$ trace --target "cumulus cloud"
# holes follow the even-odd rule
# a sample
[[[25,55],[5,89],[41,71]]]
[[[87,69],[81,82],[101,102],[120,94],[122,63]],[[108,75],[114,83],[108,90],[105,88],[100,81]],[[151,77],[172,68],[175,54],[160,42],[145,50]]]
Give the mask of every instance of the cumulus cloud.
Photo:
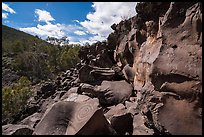
[[[93,42],[101,41],[105,40],[105,38],[99,35],[95,35],[95,36],[89,38],[90,42],[91,40],[93,44]]]
[[[98,38],[101,39],[107,38],[107,37],[112,31],[111,27],[110,26],[115,23],[117,24],[118,23],[122,20],[127,19],[135,15],[136,14],[135,10],[136,2],[93,2],[92,8],[93,7],[95,11],[92,13],[87,14],[86,18],[88,19],[79,23],[88,30],[88,32],[97,36],[90,38],[90,40]]]
[[[67,36],[67,34],[75,32],[78,35],[83,35],[86,33],[82,31],[84,28],[78,25],[69,25],[57,23],[50,22],[54,20],[56,20],[51,16],[50,12],[43,10],[37,9],[36,8],[35,13],[38,17],[38,21],[42,21],[46,23],[45,25],[37,24],[37,26],[21,28],[18,29],[20,30],[33,35],[37,35],[41,37],[42,39],[46,39],[48,36],[57,38],[61,38],[65,36]],[[71,38],[70,36],[69,38]]]
[[[35,27],[20,28],[20,30],[34,35],[37,35],[43,38],[47,38],[47,36],[53,37],[60,38],[66,35],[65,34],[62,30],[61,27],[62,29],[62,25],[58,23],[59,24],[55,24],[47,23],[49,24],[41,25],[39,24]]]
[[[2,11],[5,11],[3,12],[2,13],[2,18],[4,19],[8,18],[9,13],[12,14],[16,14],[16,12],[6,4],[4,3],[2,3]],[[6,12],[8,13],[5,13]]]
[[[51,15],[50,12],[40,9],[36,9],[35,12],[38,18],[38,22],[39,21],[47,23],[44,25],[40,25],[39,22],[37,26],[35,26],[24,28],[20,28],[20,30],[31,34],[40,36],[43,39],[47,38],[47,36],[53,37],[60,38],[64,36],[68,36],[70,43],[75,43],[86,44],[84,43],[88,42],[91,44],[98,41],[102,41],[106,39],[109,34],[113,31],[110,26],[115,23],[117,24],[118,23],[122,20],[127,19],[133,16],[135,16],[136,12],[135,11],[136,2],[93,2],[92,6],[94,10],[94,12],[88,13],[86,17],[87,19],[81,22],[78,20],[73,20],[74,24],[63,24],[51,22],[55,20]]]
[[[15,14],[16,12],[6,4],[4,3],[2,3],[2,10],[3,10],[12,14]]]
[[[55,19],[51,16],[50,12],[44,10],[36,9],[35,12],[38,17],[38,21],[42,21],[48,23],[50,21],[54,21]]]
[[[38,21],[41,21],[46,23],[45,25],[41,25],[39,24],[35,27],[19,28],[19,30],[20,30],[33,35],[37,35],[44,39],[48,37],[48,36],[53,37],[60,38],[64,36],[65,36],[65,34],[62,30],[63,26],[64,27],[63,25],[58,23],[56,24],[52,24],[50,21],[56,20],[51,16],[50,12],[43,10],[37,9],[36,8],[35,13],[38,17]]]
[[[73,32],[76,34],[82,36],[82,35],[86,35],[86,33],[82,31],[76,30],[78,31]]]
[[[4,19],[8,18],[8,13],[2,13],[2,18]]]

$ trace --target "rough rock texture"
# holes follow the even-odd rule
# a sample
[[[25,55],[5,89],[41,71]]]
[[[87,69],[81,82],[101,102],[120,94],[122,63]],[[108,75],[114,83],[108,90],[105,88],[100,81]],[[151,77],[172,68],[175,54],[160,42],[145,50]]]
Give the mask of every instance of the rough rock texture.
[[[112,52],[109,48],[106,42],[99,42],[99,41],[91,45],[87,45],[82,47],[79,52],[79,57],[81,60],[81,62],[86,64],[98,67],[107,68],[109,67],[110,68],[113,64],[114,63],[112,59]]]
[[[17,124],[19,125],[12,124],[9,124],[2,126],[2,135],[32,135],[34,129],[26,125],[21,125]]]
[[[103,115],[103,113],[98,107],[99,104],[96,98],[92,100],[88,101],[85,103],[78,103],[71,101],[63,101],[55,103],[52,107],[45,112],[45,114],[42,119],[36,127],[34,133],[32,134],[39,135],[62,135],[67,134],[65,135],[82,134],[80,135],[87,134],[99,134],[103,133],[110,134],[111,132],[108,127],[108,123]],[[96,116],[100,122],[93,128],[93,124],[91,123],[96,120]],[[98,132],[96,132],[100,130],[102,131]]]
[[[133,131],[133,115],[130,114],[132,113],[127,112],[127,110],[124,105],[120,103],[116,106],[112,106],[109,111],[105,114],[106,118],[110,121],[111,125],[115,131],[116,131],[118,135],[131,135]]]
[[[96,135],[100,134],[119,135],[202,135],[202,37],[202,4],[195,2],[139,2],[136,7],[137,15],[126,20],[121,21],[119,24],[114,24],[110,27],[115,31],[108,36],[107,41],[99,42],[81,47],[79,54],[81,61],[76,67],[66,71],[57,77],[54,81],[43,84],[35,96],[29,100],[28,108],[24,112],[17,114],[14,123],[29,126],[35,129],[33,134],[45,134],[49,135],[53,134],[68,135]],[[6,127],[11,125],[3,125]],[[14,134],[12,132],[7,134]]]
[[[105,80],[99,85],[94,86],[87,84],[82,84],[80,90],[81,93],[87,93],[91,96],[99,98],[99,101],[101,105],[116,105],[120,103],[123,103],[124,101],[129,99],[132,94],[133,87],[130,84],[123,80],[124,81],[105,81]]]
[[[157,24],[153,21],[146,22],[147,30],[147,41],[143,43],[133,65],[135,70],[134,89],[143,94],[141,98],[140,106],[143,111],[144,108],[148,120],[152,119],[153,126],[162,133],[167,132],[171,134],[201,134],[202,125],[201,102],[202,91],[201,87],[202,81],[201,75],[202,69],[201,63],[202,55],[202,42],[200,37],[201,33],[201,22],[202,18],[201,5],[200,3],[183,5],[183,3],[174,3],[172,2],[168,10],[163,17],[160,18],[157,32],[155,28]],[[179,20],[177,16],[181,16]],[[183,11],[181,12],[174,12],[176,11]]]

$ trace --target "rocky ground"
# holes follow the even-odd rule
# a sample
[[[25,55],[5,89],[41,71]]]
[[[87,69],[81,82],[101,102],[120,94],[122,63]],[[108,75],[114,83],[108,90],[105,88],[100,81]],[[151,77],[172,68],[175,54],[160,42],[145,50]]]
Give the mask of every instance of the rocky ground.
[[[79,54],[81,61],[75,68],[68,70],[60,75],[53,81],[40,86],[34,97],[30,98],[28,108],[23,112],[15,116],[15,120],[11,123],[3,123],[2,129],[4,134],[15,135],[19,134],[34,135],[96,135],[100,134],[109,135],[191,135],[202,135],[202,4],[194,2],[140,2],[136,7],[137,15],[127,20],[122,21],[118,24],[114,24],[110,27],[115,31],[107,37],[107,42],[98,42],[88,46],[81,47]]]

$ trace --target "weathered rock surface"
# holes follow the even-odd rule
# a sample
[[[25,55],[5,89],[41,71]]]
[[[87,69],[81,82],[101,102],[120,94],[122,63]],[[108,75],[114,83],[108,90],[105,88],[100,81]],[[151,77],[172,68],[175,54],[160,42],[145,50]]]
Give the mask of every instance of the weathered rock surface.
[[[133,131],[132,135],[154,135],[154,133],[155,133],[153,129],[149,128],[145,125],[145,120],[143,116],[139,113],[140,114],[135,115],[133,119]]]
[[[80,92],[84,93],[88,93],[91,96],[96,97],[98,98],[101,105],[109,106],[114,105],[118,105],[116,104],[122,103],[127,100],[129,99],[132,94],[133,87],[128,83],[124,80],[120,81],[105,81],[105,80],[100,84],[102,85],[97,85],[95,86],[87,84],[82,84],[81,87]]]
[[[81,47],[79,54],[81,61],[75,68],[70,69],[58,76],[54,82],[46,83],[38,90],[37,95],[30,99],[28,107],[24,113],[17,115],[14,123],[28,126],[34,128],[34,134],[57,135],[96,135],[100,134],[129,135],[202,135],[202,37],[202,4],[197,2],[139,2],[136,7],[137,15],[126,20],[122,21],[118,24],[114,24],[110,27],[115,31],[108,36],[107,41],[99,42]],[[14,134],[10,132],[7,134]]]
[[[115,71],[113,69],[109,68],[101,68],[93,66],[87,65],[85,65],[81,67],[79,71],[79,78],[80,82],[91,83],[93,83],[97,81],[100,82],[104,80],[109,80],[113,79],[114,75],[115,75]]]
[[[200,39],[201,32],[199,23],[201,23],[202,17],[201,7],[200,3],[189,3],[182,7],[183,3],[174,3],[172,2],[167,12],[160,19],[158,25],[154,20],[146,22],[147,30],[147,41],[142,44],[138,55],[136,58],[133,66],[135,70],[134,89],[143,94],[140,101],[138,102],[141,108],[144,109],[147,114],[147,119],[152,122],[156,129],[162,133],[167,132],[171,134],[201,134],[202,127],[201,124],[202,119],[200,111],[202,107],[201,102],[202,89],[201,88],[202,79],[201,73],[202,69],[201,62],[202,57],[201,53],[202,47],[202,42]],[[183,11],[181,12],[175,12],[177,11]],[[166,94],[166,92],[171,94]]]
[[[27,125],[33,128],[35,128],[35,127],[41,119],[42,118],[42,114],[37,112],[27,117],[20,122],[20,124],[25,125]]]
[[[92,100],[88,101],[85,103],[78,103],[71,101],[62,101],[55,104],[50,109],[46,111],[42,119],[36,127],[34,133],[32,134],[39,135],[61,135],[68,134],[66,135],[83,134],[108,134],[112,133],[109,130],[108,123],[103,115],[102,111],[101,111],[98,106],[99,104],[96,98]],[[99,121],[97,125],[91,123],[96,120],[97,117]]]
[[[112,106],[108,112],[106,114],[105,112],[105,117],[110,121],[111,125],[115,131],[116,131],[118,135],[131,135],[133,131],[133,115],[131,113],[127,112],[127,110],[124,105],[120,103],[116,106]]]
[[[26,125],[18,125],[12,124],[9,124],[2,126],[2,135],[32,135],[34,129]]]
[[[106,42],[99,42],[99,41],[91,45],[84,46],[80,49],[79,54],[79,58],[81,59],[82,63],[83,63],[94,66],[104,68],[110,68],[113,64],[114,63],[112,59],[113,58],[112,54],[113,54]]]

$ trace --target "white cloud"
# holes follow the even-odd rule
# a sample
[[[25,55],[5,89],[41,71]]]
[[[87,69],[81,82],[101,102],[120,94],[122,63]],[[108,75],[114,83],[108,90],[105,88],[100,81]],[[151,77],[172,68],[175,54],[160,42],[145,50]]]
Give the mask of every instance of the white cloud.
[[[34,14],[38,15],[38,21],[42,21],[46,23],[45,25],[40,25],[24,28],[20,28],[20,30],[31,34],[40,36],[43,39],[47,38],[47,36],[59,38],[66,36],[69,38],[70,43],[76,44],[76,43],[80,44],[84,44],[87,42],[91,44],[98,41],[102,41],[106,39],[109,34],[113,31],[110,26],[115,23],[119,23],[122,19],[131,17],[135,15],[136,14],[135,10],[136,2],[93,2],[92,7],[96,10],[92,13],[87,14],[87,19],[82,22],[78,20],[73,20],[74,24],[63,24],[51,22],[51,21],[56,20],[51,16],[50,12],[40,9],[36,9]],[[72,34],[76,34],[79,35],[78,37]]]
[[[15,14],[16,12],[6,4],[4,3],[2,3],[2,10],[3,10],[12,14]]]
[[[98,41],[102,41],[107,39],[98,35],[96,35],[88,38],[79,38],[78,40],[80,41],[81,45],[84,45],[87,41],[90,45]]]
[[[84,45],[80,42],[71,41],[71,42],[68,43],[71,44],[77,44]]]
[[[79,26],[69,25],[68,25],[57,23],[51,23],[50,21],[56,20],[51,16],[50,12],[44,10],[36,9],[34,13],[38,15],[38,21],[42,21],[46,23],[47,24],[43,25],[38,24],[38,25],[33,27],[19,28],[19,30],[20,30],[33,35],[37,35],[41,37],[42,39],[46,39],[48,36],[57,38],[61,38],[65,36],[68,32],[72,32],[72,33],[77,30],[83,28]]]
[[[2,13],[2,19],[7,19],[10,12],[10,14],[15,14],[16,12],[6,4],[4,3],[2,3],[2,11],[5,11],[3,12]],[[5,13],[6,12],[8,13]]]
[[[106,40],[104,39],[107,39],[99,35],[95,35],[97,36],[90,37],[89,40],[94,42]]]
[[[50,12],[48,12],[45,10],[36,9],[35,12],[38,16],[38,21],[42,21],[48,23],[50,22],[48,21],[54,21],[55,19],[51,16]]]
[[[2,18],[4,19],[8,18],[8,13],[2,13]]]
[[[43,39],[47,38],[47,36],[53,37],[60,38],[64,36],[65,36],[65,34],[62,30],[63,25],[58,23],[57,24],[53,24],[49,23],[45,25],[40,25],[39,23],[36,27],[20,28],[20,30],[34,35],[37,35],[43,38]]]
[[[94,43],[96,41],[92,41],[88,39],[82,38],[78,41],[80,41],[81,45],[83,45],[88,42],[90,45]]]
[[[79,20],[73,20],[73,22],[81,23],[80,22]]]
[[[87,20],[80,22],[81,25],[87,29],[89,33],[97,35],[97,37],[90,38],[90,40],[92,40],[98,38],[99,38],[99,40],[103,38],[104,39],[113,31],[110,26],[115,23],[117,24],[118,23],[123,19],[127,19],[133,16],[135,16],[136,12],[135,11],[136,2],[93,2],[92,8],[93,7],[95,11],[95,12],[87,14]]]
[[[78,31],[73,32],[76,34],[82,36],[82,35],[86,35],[86,33],[82,31],[76,30]]]
[[[84,28],[78,25],[68,25],[57,23],[53,23],[49,21],[55,20],[48,11],[36,9],[35,12],[38,16],[39,16],[38,21],[44,21],[46,23],[45,25],[37,24],[37,26],[21,28],[18,29],[22,31],[23,31],[32,35],[37,35],[41,37],[42,39],[46,39],[48,36],[57,38],[61,38],[68,35],[70,33],[74,33],[74,32],[78,34],[79,35],[83,35],[86,33],[82,31]],[[69,37],[70,39],[72,38],[70,37]]]

